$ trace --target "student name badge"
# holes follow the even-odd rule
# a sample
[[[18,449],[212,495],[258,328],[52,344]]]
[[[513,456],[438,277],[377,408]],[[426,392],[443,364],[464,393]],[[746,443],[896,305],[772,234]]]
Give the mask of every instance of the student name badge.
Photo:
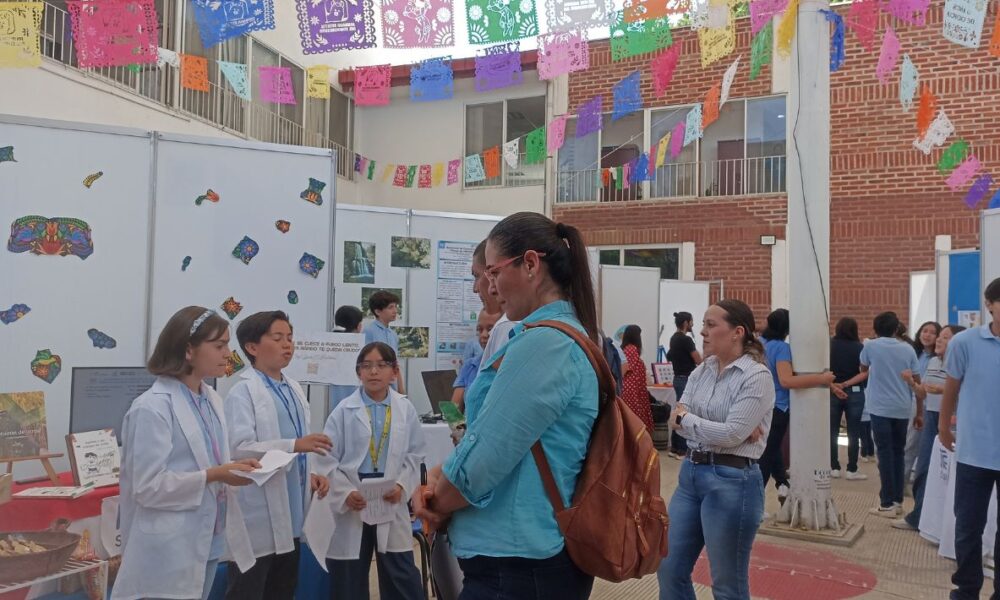
[[[861,387],[859,386],[852,386],[851,388],[851,392],[856,393],[862,392],[861,391]]]

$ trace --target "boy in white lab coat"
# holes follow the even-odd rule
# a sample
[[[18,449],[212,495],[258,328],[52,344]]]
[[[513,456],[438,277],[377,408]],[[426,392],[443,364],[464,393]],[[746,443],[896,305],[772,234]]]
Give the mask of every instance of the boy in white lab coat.
[[[147,367],[157,378],[152,387],[134,400],[123,421],[120,517],[124,546],[123,559],[111,596],[114,600],[162,598],[198,599],[209,595],[219,561],[227,555],[243,570],[248,570],[255,562],[235,490],[230,486],[245,486],[252,481],[233,472],[252,470],[260,466],[254,458],[230,462],[222,399],[202,379],[224,376],[229,349],[229,323],[214,312],[199,306],[188,306],[172,316],[161,333]]]
[[[412,548],[412,528],[407,501],[420,484],[420,466],[424,459],[425,445],[417,412],[406,397],[391,389],[390,384],[400,376],[395,351],[385,343],[375,342],[365,346],[359,355],[356,369],[362,385],[355,393],[340,403],[329,416],[323,432],[334,442],[329,456],[316,461],[328,467],[331,485],[330,500],[335,526],[326,561],[331,577],[331,600],[360,600],[369,598],[368,584],[372,553],[376,553],[380,597],[384,600],[423,600],[421,575],[415,566]],[[363,522],[362,511],[368,506],[361,490],[362,480],[375,479],[396,484],[381,498],[390,505],[390,514],[377,525]]]
[[[256,559],[255,567],[244,573],[229,569],[226,598],[232,600],[293,600],[298,578],[300,541],[304,518],[312,491],[322,498],[329,489],[328,478],[310,472],[307,453],[325,454],[332,448],[329,438],[322,434],[310,434],[310,410],[303,390],[297,382],[282,375],[282,371],[290,363],[294,349],[292,328],[287,315],[280,310],[255,313],[243,320],[237,328],[237,340],[253,367],[244,373],[241,381],[232,388],[226,399],[226,413],[231,452],[235,457],[260,459],[268,450],[276,450],[298,454],[287,467],[273,476],[262,486],[252,486],[242,491],[239,498]]]

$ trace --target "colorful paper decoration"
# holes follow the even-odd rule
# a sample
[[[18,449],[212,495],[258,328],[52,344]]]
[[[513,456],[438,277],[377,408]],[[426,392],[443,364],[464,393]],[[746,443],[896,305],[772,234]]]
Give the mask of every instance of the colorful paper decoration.
[[[123,66],[131,64],[155,64],[158,57],[159,26],[153,0],[75,0],[67,3],[72,23],[73,42],[76,48],[78,67],[85,68],[112,66]]]
[[[914,141],[913,146],[928,156],[933,148],[943,145],[954,132],[954,127],[944,110],[939,110],[934,120],[929,126],[925,134],[920,138]]]
[[[845,23],[843,17],[837,13],[831,10],[821,9],[820,12],[824,14],[827,22],[834,24],[834,30],[831,37],[830,48],[830,72],[837,72],[845,62]]]
[[[938,171],[943,175],[949,174],[953,170],[970,154],[971,150],[970,144],[964,140],[958,140],[954,142],[944,151],[939,159],[937,166]]]
[[[544,162],[546,155],[546,132],[544,127],[540,127],[527,134],[525,139],[526,151],[525,164],[535,164]]]
[[[181,54],[181,83],[183,88],[189,89],[202,92],[209,92],[208,66],[206,58],[198,56],[186,54]]]
[[[245,363],[237,352],[234,349],[226,361],[225,376],[230,377],[237,373],[245,367]]]
[[[367,172],[367,180],[373,180],[376,167],[376,160],[371,160],[368,165]]]
[[[690,9],[688,13],[690,20],[690,29],[697,30],[708,28],[721,28],[726,27],[731,18],[731,8],[736,4],[727,0],[690,0]]]
[[[671,133],[671,138],[670,152],[672,160],[676,159],[681,153],[685,145],[686,129],[686,120],[680,120],[675,126]]]
[[[218,203],[220,199],[219,194],[211,189],[208,189],[205,194],[197,197],[194,202],[197,207],[203,204],[203,202],[207,200],[213,203]]]
[[[259,252],[259,244],[248,236],[244,236],[232,251],[233,256],[241,260],[244,264],[248,265],[251,261]]]
[[[274,10],[273,0],[192,0],[191,4],[194,8],[194,15],[200,34],[203,47],[209,48],[225,40],[255,31],[275,29]]]
[[[1000,208],[1000,188],[997,191],[991,199],[987,207],[986,208],[991,210],[993,209]]]
[[[473,154],[465,157],[464,165],[465,179],[466,184],[479,182],[486,180],[486,175],[480,154]]]
[[[185,256],[182,260],[182,264],[181,268],[182,272],[185,272],[190,265],[191,263],[192,257],[190,256]]]
[[[361,165],[363,158],[360,154],[355,153],[354,158],[354,172],[359,173],[361,169]]]
[[[418,178],[418,188],[430,188],[432,185],[432,168],[430,164],[419,165]]]
[[[32,215],[16,219],[11,226],[11,233],[8,242],[8,250],[13,253],[22,253],[26,252],[37,255],[66,256],[74,255],[84,260],[94,253],[94,249],[90,227],[84,220],[62,217],[47,218],[43,216]]]
[[[287,295],[287,299],[288,303],[294,305],[298,304],[299,300],[299,296],[295,290],[290,290]]]
[[[0,311],[0,323],[7,325],[15,322],[19,320],[29,313],[31,310],[29,306],[25,304],[15,304],[6,310]]]
[[[454,10],[452,0],[382,0],[381,5],[383,38],[385,48],[424,48],[445,47],[454,46],[453,28],[453,14]]]
[[[589,69],[589,49],[585,30],[578,31],[546,34],[538,37],[537,69],[539,80],[549,80],[564,74]]]
[[[750,79],[755,80],[759,74],[762,67],[771,63],[773,51],[773,23],[768,23],[764,28],[753,37],[751,45],[751,58]]]
[[[633,56],[653,52],[673,44],[669,20],[664,18],[628,23],[624,21],[623,11],[615,11],[612,15],[612,24],[610,28],[610,40],[612,60],[617,61]]]
[[[672,46],[652,59],[651,64],[651,69],[655,96],[659,97],[664,94],[671,81],[679,61],[680,53],[680,44]]]
[[[244,64],[221,61],[217,61],[221,71],[227,81],[235,94],[242,99],[247,100],[251,100],[248,66]]]
[[[17,162],[14,157],[14,146],[6,146],[4,147],[0,147],[0,163],[7,162]]]
[[[304,54],[326,53],[342,50],[351,50],[375,47],[376,43],[374,20],[374,9],[372,0],[295,0],[298,17],[301,42]]]
[[[88,336],[91,340],[94,347],[101,349],[114,349],[117,345],[116,340],[107,334],[100,331],[95,328],[92,328],[87,331]]]
[[[378,106],[390,105],[392,65],[386,64],[374,66],[360,67],[355,69],[354,95],[356,105]]]
[[[503,158],[510,169],[517,169],[520,161],[520,141],[516,139],[505,143],[503,146]]]
[[[408,170],[405,165],[397,165],[393,181],[393,186],[398,187],[405,187],[406,183],[406,179]]]
[[[494,44],[499,42],[510,41],[539,35],[536,8],[534,0],[466,0],[466,11],[469,44]]]
[[[956,191],[967,184],[976,176],[981,167],[980,162],[976,156],[969,156],[959,165],[952,172],[950,176],[946,179],[946,183],[951,191]]]
[[[325,65],[318,65],[307,68],[307,97],[322,99],[330,99],[330,94],[329,67]]]
[[[703,131],[701,126],[702,120],[702,105],[697,103],[688,113],[685,122],[684,138],[683,145],[686,146],[694,141],[703,137]]]
[[[380,178],[380,182],[383,183],[388,182],[393,175],[396,171],[396,165],[388,164],[383,169],[382,174]]]
[[[482,154],[486,178],[491,179],[497,178],[501,175],[500,152],[500,146],[494,146],[484,151]]]
[[[322,205],[323,201],[322,192],[326,185],[326,183],[322,181],[309,177],[307,189],[300,193],[300,198],[316,205]]]
[[[635,161],[634,166],[630,171],[630,183],[639,183],[649,179],[649,161],[647,153],[644,153]]]
[[[554,154],[563,146],[565,139],[565,131],[568,118],[565,114],[554,118],[548,125],[547,138],[547,150],[549,154]]]
[[[625,0],[624,5],[624,20],[629,23],[639,21],[653,19],[675,15],[680,15],[687,11],[689,3],[687,0]]]
[[[602,129],[603,111],[603,96],[599,95],[579,107],[577,112],[576,137],[580,138]]]
[[[450,99],[454,94],[454,79],[451,57],[445,57],[426,59],[411,67],[410,96],[411,101],[432,101]]]
[[[711,87],[706,96],[702,117],[701,128],[705,129],[719,118],[721,86],[718,83]]]
[[[482,54],[475,57],[475,75],[474,84],[476,91],[483,92],[523,84],[523,75],[520,56],[519,42],[512,42],[482,49]]]
[[[904,110],[908,112],[913,107],[913,101],[917,88],[919,76],[918,71],[908,55],[904,55],[901,65],[901,71],[899,89],[900,102]]]
[[[50,349],[38,350],[35,357],[30,364],[32,374],[50,384],[57,378],[61,371],[62,360],[60,356],[52,354]]]
[[[964,199],[967,206],[971,209],[976,209],[989,192],[993,184],[993,178],[989,173],[978,176],[968,191]]]
[[[885,84],[889,82],[889,76],[895,71],[900,53],[900,43],[894,31],[890,25],[886,25],[886,30],[884,34],[876,71],[880,83]]]
[[[613,86],[613,98],[612,121],[615,121],[635,112],[642,110],[642,99],[640,87],[640,71],[634,71]]]
[[[788,0],[750,0],[750,6],[751,32],[755,35],[777,15],[781,14],[787,8]]]
[[[666,159],[666,154],[669,148],[671,142],[672,136],[670,132],[658,142],[655,158],[655,167],[658,168],[662,167],[665,163]]]
[[[264,102],[292,105],[296,104],[291,71],[291,67],[258,66],[260,92],[261,98]]]
[[[0,68],[9,67],[37,67],[41,66],[40,37],[40,26],[45,4],[41,2],[8,2],[0,4]]]
[[[923,137],[928,130],[935,116],[937,105],[936,98],[930,90],[928,85],[924,84],[921,89],[918,112],[917,113],[917,122],[918,136]]]
[[[608,26],[613,7],[613,0],[576,0],[569,2],[562,0],[545,0],[545,5],[548,29],[553,32],[559,32],[577,29],[588,29]]]
[[[799,3],[799,0],[790,0],[789,4],[777,26],[777,51],[783,56],[790,56],[791,43],[795,35]]]
[[[720,107],[728,101],[730,94],[732,85],[737,75],[739,64],[741,60],[741,56],[738,56],[737,58],[730,66],[724,74],[721,87]]]
[[[988,48],[989,54],[995,57],[1000,57],[1000,11],[997,11],[996,17],[994,21],[993,32]]]
[[[982,30],[984,25],[986,11],[988,6],[987,0],[945,0],[943,15],[942,35],[948,40],[968,48],[976,49],[980,46]]]
[[[104,175],[103,171],[98,171],[98,172],[91,174],[84,178],[83,184],[87,189],[91,188],[94,183]]]
[[[702,67],[705,68],[731,54],[736,49],[736,36],[735,19],[728,4],[728,0],[711,0],[711,7],[716,10],[721,8],[726,16],[725,25],[721,27],[705,27],[698,30],[699,43]]]
[[[879,0],[857,0],[850,5],[845,23],[854,33],[860,44],[869,52],[874,51],[875,37],[878,30],[879,16]]]
[[[441,185],[444,179],[445,173],[445,167],[443,163],[436,163],[433,165],[432,176],[432,186],[437,187]]]
[[[302,272],[314,278],[318,277],[320,271],[324,268],[325,262],[317,257],[308,253],[304,253],[299,262],[299,267]]]
[[[415,164],[407,167],[405,187],[412,188],[415,182],[418,168]]]
[[[161,68],[168,65],[176,68],[180,68],[180,59],[178,53],[174,51],[160,47],[157,47],[157,66]]]
[[[447,173],[447,185],[453,185],[458,183],[459,175],[459,171],[461,164],[461,159],[453,159],[448,162]]]
[[[929,8],[930,0],[889,0],[882,4],[882,10],[899,20],[910,25],[924,26],[926,22],[926,15]]]

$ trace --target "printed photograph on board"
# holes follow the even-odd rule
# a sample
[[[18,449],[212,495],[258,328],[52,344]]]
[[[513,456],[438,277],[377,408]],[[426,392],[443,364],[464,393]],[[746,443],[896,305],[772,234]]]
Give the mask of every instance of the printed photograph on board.
[[[361,309],[366,319],[373,317],[370,311],[369,304],[370,298],[375,292],[383,290],[395,294],[400,300],[398,306],[398,313],[397,320],[404,320],[403,292],[402,288],[362,287]]]
[[[41,449],[48,448],[44,395],[42,391],[0,393],[0,457],[15,458],[37,456]]]
[[[393,327],[399,338],[399,358],[425,358],[429,357],[429,327]]]
[[[392,236],[391,241],[391,266],[396,267],[407,268],[430,269],[430,258],[431,240],[424,238],[402,237]]]
[[[376,245],[370,242],[350,241],[344,241],[344,283],[371,284],[375,283],[376,257]]]

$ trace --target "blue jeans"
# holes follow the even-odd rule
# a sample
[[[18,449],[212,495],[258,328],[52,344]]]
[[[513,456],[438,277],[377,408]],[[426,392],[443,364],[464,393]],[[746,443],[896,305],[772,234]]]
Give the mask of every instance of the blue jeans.
[[[925,410],[923,427],[921,431],[920,443],[915,468],[915,477],[913,485],[913,494],[915,502],[914,510],[906,516],[906,520],[912,527],[919,527],[928,472],[934,444],[934,440],[937,435],[939,419],[939,412],[935,411]]]
[[[957,588],[951,592],[950,600],[978,600],[984,582],[983,565],[982,540],[988,516],[988,507],[994,488],[1000,485],[1000,471],[981,468],[957,462],[955,497],[955,543],[957,567],[951,581]],[[990,600],[1000,600],[1000,582],[997,578],[998,574],[994,568],[994,590]],[[1000,557],[1000,528],[994,542],[994,557]]]
[[[764,485],[759,466],[753,465],[742,469],[715,465],[696,465],[685,459],[680,472],[678,484],[669,505],[671,521],[668,537],[669,553],[657,572],[661,600],[696,600],[691,575],[702,549],[707,547],[715,600],[750,600],[749,567],[752,545],[763,515]]]
[[[861,421],[860,446],[861,457],[872,457],[875,453],[874,441],[872,436],[871,421]]]
[[[580,571],[570,559],[567,552],[564,550],[549,559],[532,559],[512,557],[498,557],[478,556],[468,559],[459,559],[459,564],[464,575],[464,585],[459,600],[586,600],[590,596],[594,579]]]
[[[902,504],[904,492],[904,459],[906,439],[909,419],[900,419],[871,415],[871,426],[875,441],[881,485],[880,496],[880,503],[883,508],[889,507],[896,503]]]
[[[840,470],[841,466],[839,461],[838,440],[842,415],[846,415],[848,439],[848,459],[847,472],[856,472],[858,459],[861,433],[861,417],[863,412],[865,400],[863,392],[848,392],[848,398],[843,401],[831,394],[831,469]]]

